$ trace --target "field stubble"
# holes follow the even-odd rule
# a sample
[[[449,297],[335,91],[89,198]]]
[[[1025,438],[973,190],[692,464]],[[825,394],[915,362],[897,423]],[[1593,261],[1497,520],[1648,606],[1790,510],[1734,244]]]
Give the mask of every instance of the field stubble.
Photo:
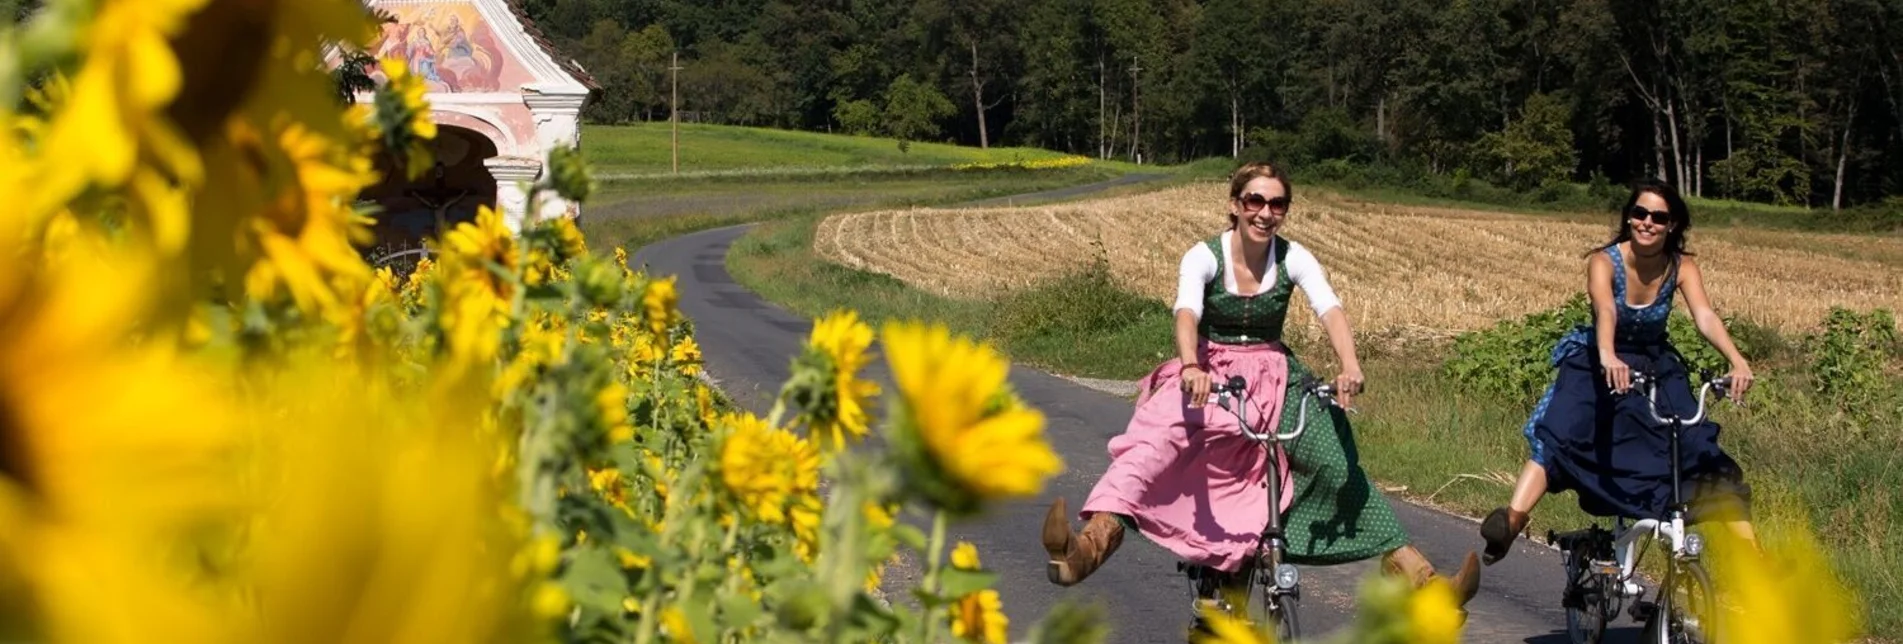
[[[1322,263],[1361,331],[1374,338],[1431,341],[1558,305],[1583,288],[1583,254],[1610,237],[1610,226],[1512,214],[1356,203],[1351,205],[1329,194],[1299,194],[1282,234],[1308,247]],[[1185,249],[1226,227],[1222,184],[1202,183],[1139,195],[1056,205],[1012,208],[892,210],[835,215],[820,222],[814,240],[815,251],[830,261],[891,276],[938,295],[981,299],[1034,285],[1089,265],[1094,255],[1102,251],[1117,284],[1160,302],[1173,299],[1178,263]],[[1705,270],[1710,295],[1717,308],[1787,333],[1814,329],[1831,306],[1903,308],[1903,240],[1722,228],[1693,231],[1690,247]],[[1316,325],[1310,316],[1292,316],[1291,333],[1313,333]],[[1298,290],[1295,306],[1306,307]]]

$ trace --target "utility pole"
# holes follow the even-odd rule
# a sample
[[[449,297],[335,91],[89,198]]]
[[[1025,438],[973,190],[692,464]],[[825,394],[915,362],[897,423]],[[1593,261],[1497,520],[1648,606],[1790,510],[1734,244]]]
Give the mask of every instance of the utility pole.
[[[1142,70],[1138,65],[1138,58],[1133,55],[1131,69],[1132,85],[1133,120],[1134,128],[1132,146],[1132,157],[1134,162],[1141,164],[1140,147],[1140,128],[1141,122],[1138,98],[1138,73]]]
[[[1108,127],[1106,123],[1107,105],[1105,83],[1106,85],[1106,68],[1101,51],[1096,65],[1099,79],[1099,128],[1098,135],[1099,159],[1108,159],[1113,154],[1109,148],[1107,135]]]
[[[674,174],[678,175],[679,169],[679,122],[678,99],[678,72],[681,68],[678,63],[678,50],[672,53],[671,63],[669,68],[671,89],[670,110],[670,117],[672,132],[672,169]]]

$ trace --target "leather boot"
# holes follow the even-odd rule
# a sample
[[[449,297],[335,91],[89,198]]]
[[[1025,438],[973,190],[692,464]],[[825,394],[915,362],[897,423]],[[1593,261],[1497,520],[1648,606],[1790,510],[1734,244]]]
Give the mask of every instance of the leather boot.
[[[1510,551],[1514,542],[1525,529],[1530,519],[1529,513],[1515,511],[1508,507],[1499,507],[1490,513],[1483,522],[1480,529],[1481,534],[1486,543],[1483,560],[1489,566],[1504,558]]]
[[[1434,567],[1414,545],[1406,545],[1387,554],[1383,559],[1383,568],[1385,572],[1404,578],[1417,590],[1439,576]],[[1477,554],[1469,551],[1458,574],[1448,581],[1459,600],[1459,605],[1463,607],[1477,594],[1480,575],[1480,563]]]
[[[1123,537],[1123,526],[1113,514],[1098,512],[1090,516],[1080,533],[1074,534],[1070,532],[1066,502],[1059,496],[1049,509],[1042,531],[1042,541],[1050,557],[1047,567],[1047,575],[1052,583],[1064,586],[1076,585],[1098,569],[1120,545]]]

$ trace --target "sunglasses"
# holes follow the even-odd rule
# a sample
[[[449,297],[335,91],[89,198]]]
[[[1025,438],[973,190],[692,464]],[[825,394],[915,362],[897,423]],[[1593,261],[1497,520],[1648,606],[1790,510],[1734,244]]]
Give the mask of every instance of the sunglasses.
[[[1677,223],[1677,217],[1669,211],[1655,211],[1636,205],[1628,207],[1626,214],[1631,221],[1640,221],[1649,220],[1658,225],[1671,225]]]
[[[1241,197],[1240,201],[1245,210],[1253,212],[1268,208],[1273,212],[1286,212],[1289,208],[1291,201],[1288,197],[1278,197],[1270,199],[1256,193],[1249,193]]]

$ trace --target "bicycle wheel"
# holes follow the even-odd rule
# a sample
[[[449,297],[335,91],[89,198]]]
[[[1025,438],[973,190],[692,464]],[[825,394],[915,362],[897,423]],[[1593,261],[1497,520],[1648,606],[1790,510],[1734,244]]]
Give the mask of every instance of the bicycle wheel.
[[[1599,644],[1604,636],[1609,610],[1609,586],[1607,577],[1594,571],[1589,553],[1578,548],[1569,552],[1566,561],[1566,574],[1567,584],[1562,602],[1566,610],[1568,636],[1573,644]]]
[[[1263,577],[1263,583],[1257,584],[1261,586],[1264,619],[1268,620],[1273,625],[1278,642],[1291,642],[1300,637],[1298,612],[1299,606],[1298,586],[1295,593],[1277,593],[1276,576],[1282,562],[1281,554],[1270,554],[1267,569],[1255,573]]]
[[[1267,618],[1273,623],[1278,642],[1292,642],[1300,637],[1298,613],[1299,601],[1298,597],[1292,594],[1279,596],[1271,592],[1265,591],[1265,598]]]
[[[1715,644],[1716,621],[1719,617],[1709,575],[1697,561],[1676,562],[1667,570],[1665,583],[1661,585],[1658,595],[1660,608],[1652,613],[1645,625],[1645,641],[1661,644]]]

